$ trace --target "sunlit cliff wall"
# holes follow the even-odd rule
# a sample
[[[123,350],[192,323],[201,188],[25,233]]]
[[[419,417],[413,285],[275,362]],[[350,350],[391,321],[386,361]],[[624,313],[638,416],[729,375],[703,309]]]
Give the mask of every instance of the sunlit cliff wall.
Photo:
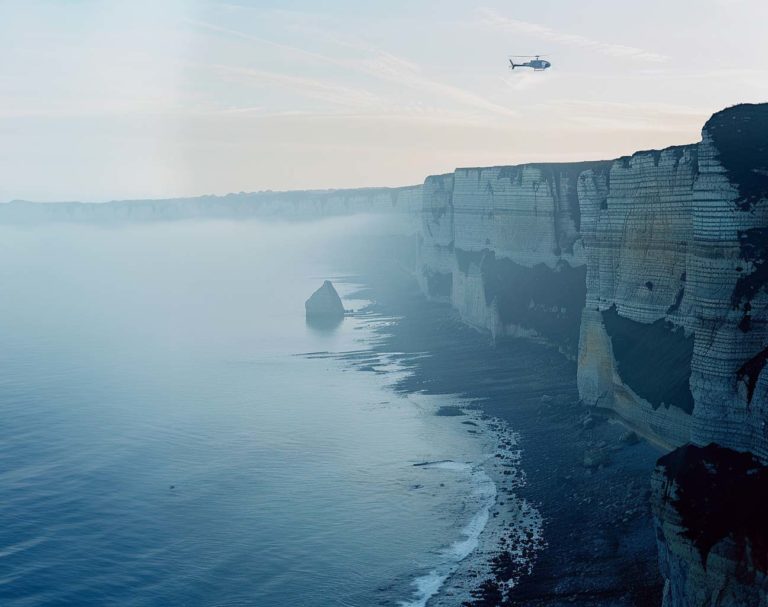
[[[712,441],[768,459],[767,415],[768,379],[762,371],[768,356],[766,243],[768,228],[768,105],[738,106],[716,114],[705,126],[701,143],[640,153],[613,161],[457,170],[453,174],[428,178],[424,184],[420,281],[429,296],[449,301],[469,324],[489,330],[495,337],[526,336],[549,343],[578,360],[578,388],[586,404],[615,412],[640,433],[667,447]]]
[[[525,336],[557,345],[565,352],[575,356],[578,345],[578,326],[585,299],[586,259],[580,235],[579,189],[584,189],[587,173],[607,171],[608,163],[584,163],[568,165],[529,165],[509,167],[458,169],[454,174],[427,178],[423,188],[422,267],[420,274],[424,290],[432,297],[450,301],[468,324],[491,331],[494,337]]]

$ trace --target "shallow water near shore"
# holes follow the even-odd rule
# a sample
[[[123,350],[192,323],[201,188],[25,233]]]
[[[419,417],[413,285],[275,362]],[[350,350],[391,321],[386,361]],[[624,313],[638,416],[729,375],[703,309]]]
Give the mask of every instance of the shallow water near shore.
[[[367,301],[354,298],[359,285],[318,254],[350,232],[368,229],[369,217],[308,224],[188,223],[109,229],[58,226],[24,230],[2,229],[0,272],[0,415],[0,600],[10,606],[60,604],[95,605],[422,605],[442,587],[459,591],[460,569],[483,544],[500,482],[494,471],[500,438],[480,417],[434,415],[442,407],[468,405],[450,397],[395,393],[391,386],[408,371],[397,356],[371,350],[386,324],[398,321],[364,312]],[[347,307],[361,312],[334,328],[313,328],[304,321],[303,301],[326,278],[334,279]]]

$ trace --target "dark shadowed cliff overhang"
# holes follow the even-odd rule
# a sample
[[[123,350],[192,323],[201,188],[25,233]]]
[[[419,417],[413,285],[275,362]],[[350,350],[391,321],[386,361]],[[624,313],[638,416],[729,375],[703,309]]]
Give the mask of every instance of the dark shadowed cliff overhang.
[[[715,113],[705,125],[704,130],[709,133],[718,152],[719,159],[730,181],[738,187],[739,197],[736,202],[741,210],[749,211],[768,194],[768,104],[740,104]]]
[[[562,347],[565,352],[575,354],[578,347],[580,317],[586,298],[586,267],[574,267],[561,260],[554,269],[544,264],[527,267],[516,263],[506,258],[497,258],[494,252],[487,250],[480,252],[467,252],[456,248],[457,265],[460,271],[467,274],[471,263],[478,265],[481,271],[485,298],[487,305],[495,304],[502,324],[514,325],[533,330],[548,341]]]
[[[711,117],[704,127],[705,132],[709,133],[721,164],[730,182],[736,186],[738,193],[735,203],[738,210],[754,214],[759,203],[768,199],[768,104],[740,104],[718,112]],[[747,332],[751,326],[749,302],[768,284],[768,267],[765,260],[768,255],[768,229],[760,227],[739,231],[741,257],[745,262],[745,273],[739,278],[732,294],[732,304],[735,309],[744,304],[744,316],[740,327]]]
[[[683,329],[663,319],[647,325],[618,315],[617,308],[613,306],[602,313],[605,328],[611,340],[613,352],[621,380],[639,396],[649,402],[655,409],[663,405],[676,407],[689,414],[693,412],[694,402],[689,383],[694,342],[693,336],[687,337]]]
[[[750,568],[766,573],[768,569],[768,527],[766,523],[765,506],[768,502],[768,468],[762,465],[753,455],[724,448],[714,444],[703,447],[686,445],[659,459],[657,473],[665,480],[655,491],[654,501],[669,502],[679,515],[684,535],[697,549],[705,566],[710,552],[715,545],[728,537],[734,542],[738,553],[731,557],[743,566],[737,568],[737,575],[747,575]],[[670,491],[673,484],[677,491]]]
[[[431,297],[442,298],[450,297],[452,292],[452,287],[453,275],[449,271],[448,273],[438,272],[427,269],[424,273],[428,292]]]

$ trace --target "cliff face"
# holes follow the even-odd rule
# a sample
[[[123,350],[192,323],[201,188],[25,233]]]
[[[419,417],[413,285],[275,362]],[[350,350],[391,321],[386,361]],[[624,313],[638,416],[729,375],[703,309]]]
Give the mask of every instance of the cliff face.
[[[581,214],[579,190],[588,198],[585,174],[604,175],[610,163],[598,162],[567,165],[533,165],[479,169],[459,169],[454,174],[428,178],[424,184],[421,251],[422,265],[421,277],[424,290],[433,297],[450,301],[468,324],[490,330],[494,337],[525,336],[558,344],[567,354],[576,355],[579,321],[585,301],[586,259],[580,234]]]
[[[579,365],[579,388],[587,403],[612,408],[641,432],[669,446],[715,442],[739,450],[750,450],[765,460],[768,456],[768,434],[765,429],[766,384],[761,374],[768,337],[766,330],[766,295],[761,274],[768,198],[768,174],[764,174],[768,153],[763,142],[768,135],[768,106],[740,106],[716,114],[704,127],[701,144],[641,154],[614,162],[610,172],[606,199],[597,210],[590,208],[583,235],[588,260],[587,299],[581,330]],[[738,148],[739,158],[730,158],[729,148]],[[738,179],[749,182],[747,193]]]
[[[694,313],[699,320],[692,369],[691,386],[696,405],[691,439],[700,445],[711,441],[739,450],[750,450],[764,460],[768,459],[768,383],[764,368],[768,353],[768,295],[766,291],[768,248],[768,105],[735,108],[718,113],[706,124],[700,153],[701,173],[694,190],[694,235],[690,261],[693,275],[698,284],[692,304]]]
[[[587,257],[587,299],[581,322],[578,373],[579,392],[587,404],[614,410],[638,431],[670,445],[688,441],[692,400],[688,386],[693,345],[690,327],[687,261],[692,232],[691,196],[698,163],[696,145],[657,152],[643,152],[614,161],[604,182],[597,184],[602,195],[584,200],[584,245]]]
[[[456,170],[454,174],[428,178],[424,184],[420,276],[424,290],[433,297],[450,301],[469,324],[490,330],[495,337],[527,336],[550,343],[577,359],[580,394],[587,405],[612,410],[641,434],[669,448],[691,442],[748,450],[768,461],[768,431],[765,427],[768,379],[762,371],[768,357],[767,303],[768,259],[768,105],[736,106],[718,113],[705,125],[701,143],[635,154],[615,161]]]

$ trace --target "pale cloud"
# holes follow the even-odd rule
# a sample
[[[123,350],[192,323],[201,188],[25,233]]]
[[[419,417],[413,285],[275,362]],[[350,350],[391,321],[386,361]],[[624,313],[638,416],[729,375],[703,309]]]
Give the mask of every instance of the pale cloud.
[[[442,82],[425,75],[419,65],[409,60],[369,45],[362,45],[334,36],[334,41],[347,47],[356,49],[360,55],[365,54],[369,56],[352,59],[340,59],[299,47],[283,44],[236,30],[201,21],[188,21],[192,25],[214,32],[227,35],[238,40],[271,47],[304,59],[353,71],[387,84],[396,86],[394,93],[399,94],[404,87],[457,103],[477,111],[490,112],[502,116],[513,117],[518,115],[517,111],[509,107],[495,103],[482,96],[453,85]],[[344,88],[328,83],[325,88]],[[311,87],[316,90],[321,87]]]
[[[184,22],[197,28],[217,33],[222,34],[226,37],[232,38],[270,47],[291,54],[296,55],[304,59],[308,59],[327,64],[341,65],[343,63],[327,56],[297,47],[280,43],[261,37],[249,34],[233,29],[216,25],[205,21],[190,19],[185,19]]]
[[[162,196],[208,192],[415,183],[431,172],[444,172],[459,166],[614,157],[635,151],[697,140],[706,117],[729,104],[768,98],[768,41],[759,29],[768,17],[766,0],[701,0],[707,10],[692,14],[683,3],[653,0],[639,13],[621,2],[599,11],[587,11],[583,4],[565,0],[521,4],[495,0],[451,2],[451,9],[435,14],[433,4],[399,0],[387,4],[334,2],[259,0],[136,0],[128,3],[0,1],[0,23],[8,59],[0,62],[0,123],[4,144],[0,157],[0,197],[79,198]],[[554,53],[555,67],[545,72],[508,71],[506,53],[545,50]],[[731,10],[730,2],[738,2],[744,10]],[[511,41],[531,47],[508,48]]]
[[[539,72],[529,71],[524,72],[519,70],[515,70],[518,72],[504,80],[506,86],[515,91],[524,91],[552,84],[553,79],[557,81],[557,77],[554,73],[545,75]]]
[[[543,102],[542,107],[558,115],[562,121],[588,129],[605,129],[619,131],[641,131],[653,127],[663,128],[665,131],[681,133],[696,133],[708,116],[712,113],[712,109],[702,107],[657,103],[640,102],[630,103],[581,101],[577,100],[559,100],[561,101]]]
[[[592,50],[607,56],[628,58],[641,61],[659,63],[667,61],[668,57],[661,54],[636,47],[600,41],[577,34],[561,32],[544,25],[503,16],[492,10],[483,8],[479,10],[480,23],[488,27],[514,33],[522,33],[560,44]]]
[[[337,105],[360,108],[374,108],[382,105],[379,97],[372,93],[363,89],[344,86],[335,83],[259,69],[216,64],[200,64],[200,67],[208,68],[224,75],[235,76],[250,82],[275,85],[290,89],[296,93],[309,98],[327,102]]]
[[[357,62],[357,69],[377,78],[387,81],[398,86],[403,86],[429,93],[442,98],[448,99],[474,109],[508,117],[515,117],[519,115],[515,109],[495,103],[484,97],[455,86],[427,77],[422,72],[417,65],[384,52],[378,51],[376,57],[372,60]]]

